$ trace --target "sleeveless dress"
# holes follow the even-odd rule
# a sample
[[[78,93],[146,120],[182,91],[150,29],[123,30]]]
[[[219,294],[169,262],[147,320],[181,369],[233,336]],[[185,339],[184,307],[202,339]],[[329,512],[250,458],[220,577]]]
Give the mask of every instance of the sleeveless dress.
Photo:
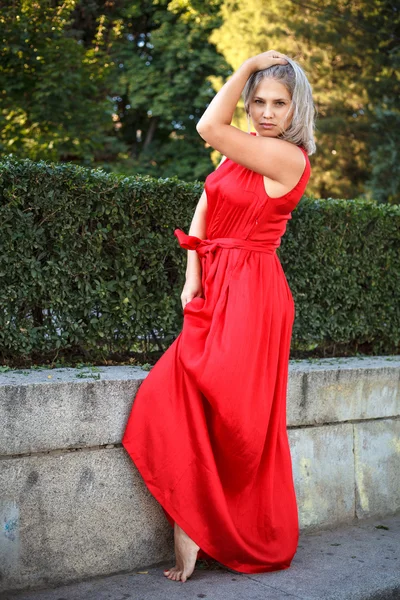
[[[122,442],[152,495],[158,501],[171,525],[175,522],[201,547],[198,557],[209,556],[229,568],[246,574],[288,569],[297,549],[299,536],[298,515],[286,421],[286,400],[290,346],[295,310],[293,298],[276,251],[294,209],[302,197],[311,173],[307,151],[301,145],[306,160],[304,172],[294,189],[280,198],[270,198],[265,191],[263,176],[227,158],[204,182],[207,196],[206,239],[202,240],[176,229],[174,234],[182,248],[196,250],[201,260],[203,297],[195,297],[184,306],[182,331],[149,372],[136,394]]]

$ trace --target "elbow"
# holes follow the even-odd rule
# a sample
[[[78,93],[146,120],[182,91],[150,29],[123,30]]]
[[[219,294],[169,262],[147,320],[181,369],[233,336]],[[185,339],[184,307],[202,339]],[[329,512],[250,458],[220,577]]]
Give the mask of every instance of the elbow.
[[[200,120],[196,127],[197,131],[204,141],[213,147],[216,148],[215,144],[217,144],[223,139],[226,125],[222,125],[219,123],[203,122]]]
[[[196,129],[200,136],[201,136],[204,140],[206,135],[207,137],[207,130],[208,132],[210,130],[210,126],[200,120],[197,124],[196,127]]]

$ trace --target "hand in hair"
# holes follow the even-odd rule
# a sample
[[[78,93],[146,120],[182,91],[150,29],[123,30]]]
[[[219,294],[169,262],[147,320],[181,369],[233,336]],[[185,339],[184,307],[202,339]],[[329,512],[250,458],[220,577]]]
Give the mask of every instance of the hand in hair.
[[[284,54],[278,52],[274,50],[269,50],[269,51],[256,55],[253,57],[249,58],[247,62],[249,63],[253,72],[263,70],[276,64],[289,64],[289,62]]]

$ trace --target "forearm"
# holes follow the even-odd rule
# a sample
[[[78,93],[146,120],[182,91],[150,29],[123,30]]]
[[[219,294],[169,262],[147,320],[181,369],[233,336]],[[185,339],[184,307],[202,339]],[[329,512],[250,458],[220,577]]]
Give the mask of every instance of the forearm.
[[[197,131],[201,134],[201,131],[209,127],[215,126],[217,124],[229,125],[231,124],[235,109],[239,101],[245,85],[248,79],[255,69],[252,61],[248,58],[228,80],[213,99],[202,116],[196,127]]]
[[[206,235],[206,223],[207,205],[205,201],[205,193],[204,191],[197,205],[190,227],[188,234],[192,236],[195,236],[201,239],[205,239]],[[196,250],[187,250],[187,256],[186,279],[201,278],[201,262]]]

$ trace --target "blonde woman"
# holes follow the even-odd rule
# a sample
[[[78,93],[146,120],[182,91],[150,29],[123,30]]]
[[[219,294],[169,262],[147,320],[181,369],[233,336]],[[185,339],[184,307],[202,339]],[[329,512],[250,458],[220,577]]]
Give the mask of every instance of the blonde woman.
[[[144,380],[135,398],[122,443],[174,529],[176,565],[164,572],[167,579],[184,582],[192,575],[198,556],[207,556],[240,573],[254,573],[288,569],[297,548],[299,532],[297,505],[286,425],[286,399],[290,345],[295,311],[293,297],[276,252],[291,215],[304,193],[311,171],[308,156],[315,152],[314,131],[315,110],[310,85],[302,68],[292,59],[273,49],[246,60],[215,96],[196,127],[203,140],[225,156],[218,168],[206,178],[204,192],[197,206],[188,235],[178,228],[174,233],[181,247],[188,250],[186,282],[181,295],[184,316],[182,331]],[[248,117],[255,130],[250,135],[232,126],[232,117],[242,92]]]

